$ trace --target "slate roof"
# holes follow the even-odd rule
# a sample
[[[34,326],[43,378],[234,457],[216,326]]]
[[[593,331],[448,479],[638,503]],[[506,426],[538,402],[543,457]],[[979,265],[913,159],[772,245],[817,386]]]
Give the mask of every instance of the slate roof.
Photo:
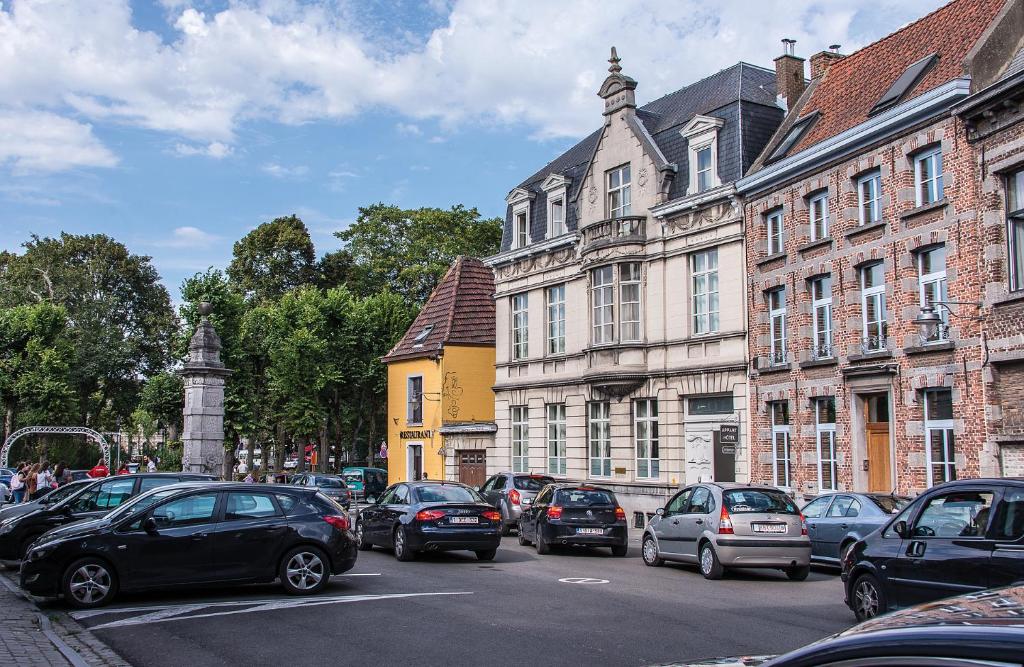
[[[382,360],[385,363],[408,359],[439,356],[446,345],[495,345],[495,329],[494,278],[492,270],[478,259],[461,255],[450,268],[432,293],[417,317],[402,338]],[[433,328],[421,343],[417,344],[415,339],[428,325]]]

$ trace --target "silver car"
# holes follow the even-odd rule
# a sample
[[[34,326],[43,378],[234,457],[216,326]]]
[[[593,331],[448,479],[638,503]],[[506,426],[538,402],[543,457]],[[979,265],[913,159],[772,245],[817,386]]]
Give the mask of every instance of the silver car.
[[[536,496],[546,485],[555,481],[552,477],[536,474],[501,472],[492,476],[480,487],[479,491],[486,501],[498,509],[502,515],[502,535],[508,535],[511,528],[517,526],[520,517],[524,509],[528,509]]]
[[[793,500],[781,490],[767,486],[709,482],[686,487],[671,498],[664,508],[659,508],[645,529],[642,545],[642,556],[647,566],[659,566],[668,561],[697,563],[705,579],[719,579],[727,568],[775,568],[784,571],[791,580],[805,580],[809,573],[811,547],[803,517]]]

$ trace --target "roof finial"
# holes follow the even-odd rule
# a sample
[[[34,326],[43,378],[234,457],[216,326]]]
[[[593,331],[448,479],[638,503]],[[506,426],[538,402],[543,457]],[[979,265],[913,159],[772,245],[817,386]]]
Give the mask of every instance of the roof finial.
[[[611,56],[609,59],[610,66],[608,71],[614,74],[620,73],[622,69],[619,64],[620,58],[618,57],[616,47],[612,45],[611,50]]]

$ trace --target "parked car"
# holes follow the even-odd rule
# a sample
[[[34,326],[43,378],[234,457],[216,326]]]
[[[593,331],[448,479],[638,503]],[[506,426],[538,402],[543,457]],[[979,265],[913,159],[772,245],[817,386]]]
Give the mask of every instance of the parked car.
[[[628,531],[625,512],[618,502],[613,492],[607,489],[571,483],[553,483],[545,486],[528,507],[524,507],[519,519],[518,531],[520,545],[534,544],[538,554],[548,554],[552,545],[573,545],[610,547],[614,556],[626,556],[628,549]]]
[[[878,531],[857,542],[847,551],[842,564],[847,604],[861,621],[889,611],[957,594],[1024,582],[1024,479],[965,479],[938,485],[923,493]]]
[[[363,467],[345,467],[343,473],[346,483],[356,497],[366,502],[371,502],[380,497],[387,488],[387,471],[379,468]]]
[[[37,509],[55,504],[69,497],[84,491],[94,480],[88,479],[68,483],[53,490],[35,500],[6,506],[0,510],[0,522],[32,512]]]
[[[10,468],[0,468],[0,485],[4,486],[9,490],[10,488],[11,480],[16,471]]]
[[[317,489],[330,498],[341,505],[346,510],[350,508],[352,494],[343,477],[338,475],[303,473],[294,476],[290,483],[294,485]]]
[[[393,548],[398,561],[412,561],[420,551],[439,551],[462,550],[474,551],[479,560],[486,561],[493,560],[500,543],[500,513],[483,499],[475,489],[459,483],[434,481],[396,483],[388,488],[378,502],[368,506],[360,512],[356,525],[356,538],[361,550],[370,550],[374,546]]]
[[[862,493],[828,493],[815,498],[805,505],[801,511],[806,521],[812,549],[811,557],[813,562],[839,565],[844,551],[855,543],[883,525],[911,501],[909,497],[890,495]]]
[[[189,473],[146,473],[104,478],[92,481],[83,492],[70,496],[59,502],[36,509],[29,513],[0,521],[0,560],[19,560],[26,554],[29,547],[39,536],[53,528],[84,519],[95,519],[103,516],[131,498],[154,488],[191,480],[216,480],[212,475]]]
[[[804,519],[794,502],[783,492],[773,487],[731,483],[709,482],[686,487],[671,498],[664,508],[658,509],[646,528],[642,540],[642,554],[645,564],[658,567],[668,560],[698,564],[702,575],[708,579],[720,579],[728,568],[776,568],[784,571],[791,580],[801,581],[808,578],[811,548]]]
[[[300,595],[319,593],[328,583],[331,575],[346,572],[355,565],[357,554],[349,519],[338,505],[314,489],[275,485],[232,483],[215,484],[190,482],[151,490],[101,518],[57,528],[34,543],[21,567],[20,584],[30,594],[41,596],[61,595],[70,606],[86,608],[108,604],[118,592],[190,585],[268,582],[279,579],[286,593]]]
[[[500,472],[487,480],[480,488],[481,495],[502,513],[502,535],[508,535],[512,527],[518,526],[519,518],[524,508],[529,507],[538,493],[548,484],[556,482],[553,478],[545,475]]]

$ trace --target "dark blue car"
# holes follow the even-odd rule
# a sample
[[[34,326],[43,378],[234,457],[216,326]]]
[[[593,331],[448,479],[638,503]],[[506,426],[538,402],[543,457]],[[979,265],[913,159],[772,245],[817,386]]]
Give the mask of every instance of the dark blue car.
[[[814,562],[839,566],[844,551],[857,541],[865,537],[886,523],[912,500],[907,497],[882,494],[837,492],[824,494],[812,500],[801,509],[807,524],[812,550],[811,558]]]

